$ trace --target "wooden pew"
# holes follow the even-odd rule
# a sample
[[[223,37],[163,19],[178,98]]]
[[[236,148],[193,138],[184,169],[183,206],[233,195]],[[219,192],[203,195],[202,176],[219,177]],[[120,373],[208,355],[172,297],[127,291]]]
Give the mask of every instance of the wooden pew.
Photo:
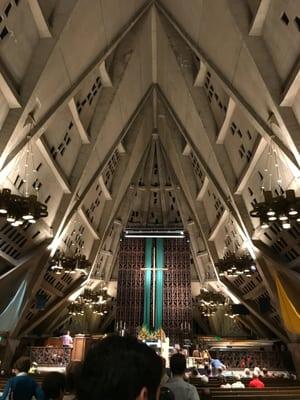
[[[240,389],[230,389],[212,388],[208,390],[205,387],[204,391],[199,388],[198,391],[201,399],[206,400],[226,400],[233,399],[256,400],[261,400],[274,398],[277,399],[287,399],[300,400],[300,387],[267,387],[269,388],[259,389],[250,388]]]

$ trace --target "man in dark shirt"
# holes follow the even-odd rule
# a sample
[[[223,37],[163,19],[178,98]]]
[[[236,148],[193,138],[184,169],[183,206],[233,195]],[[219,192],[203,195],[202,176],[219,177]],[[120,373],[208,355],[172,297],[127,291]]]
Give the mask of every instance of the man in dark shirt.
[[[196,387],[184,381],[184,377],[186,369],[186,360],[183,354],[178,353],[173,355],[170,360],[170,366],[172,374],[172,378],[163,386],[170,389],[173,393],[176,400],[199,400],[199,396]]]

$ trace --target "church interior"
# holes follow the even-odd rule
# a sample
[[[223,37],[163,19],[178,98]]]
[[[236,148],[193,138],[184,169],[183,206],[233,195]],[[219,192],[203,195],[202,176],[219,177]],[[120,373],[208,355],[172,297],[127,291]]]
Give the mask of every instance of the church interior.
[[[15,358],[25,354],[42,368],[64,368],[70,360],[81,360],[92,342],[111,334],[136,336],[168,357],[172,351],[182,351],[187,357],[188,367],[204,366],[207,350],[212,358],[220,358],[231,371],[257,367],[288,372],[300,378],[300,0],[0,0],[0,368],[5,376]],[[61,338],[68,330],[73,339],[73,349],[63,346]],[[300,399],[300,380],[294,389]],[[216,399],[230,398],[216,394]]]

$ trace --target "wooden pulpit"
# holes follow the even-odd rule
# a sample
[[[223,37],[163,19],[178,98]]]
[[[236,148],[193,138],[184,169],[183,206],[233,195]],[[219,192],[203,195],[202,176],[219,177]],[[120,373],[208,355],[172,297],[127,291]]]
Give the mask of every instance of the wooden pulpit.
[[[78,334],[77,336],[76,334],[73,340],[73,348],[71,357],[71,361],[83,361],[87,352],[89,347],[93,341],[92,337],[91,336],[83,335]]]

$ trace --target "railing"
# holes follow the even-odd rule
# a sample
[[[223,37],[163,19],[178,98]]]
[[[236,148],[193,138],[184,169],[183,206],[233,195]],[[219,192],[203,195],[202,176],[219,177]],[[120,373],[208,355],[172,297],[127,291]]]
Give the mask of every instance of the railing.
[[[226,350],[214,350],[209,352],[213,358],[219,358],[229,368],[253,368],[257,366],[261,368],[265,367],[270,370],[293,369],[293,365],[291,359],[290,352],[264,351],[238,350],[232,349]]]
[[[30,356],[31,362],[35,361],[40,366],[65,366],[69,364],[71,358],[71,354],[72,348],[52,347],[30,347]]]

